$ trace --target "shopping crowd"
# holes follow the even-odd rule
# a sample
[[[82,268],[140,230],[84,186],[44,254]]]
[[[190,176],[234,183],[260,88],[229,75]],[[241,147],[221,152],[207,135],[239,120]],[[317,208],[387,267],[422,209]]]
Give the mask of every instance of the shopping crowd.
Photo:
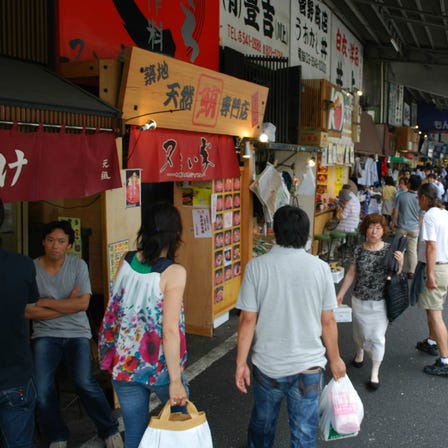
[[[337,325],[333,310],[344,301],[352,288],[354,355],[349,364],[360,369],[366,364],[366,353],[371,365],[367,386],[374,393],[380,386],[380,367],[385,353],[388,322],[384,293],[388,272],[385,259],[396,261],[398,275],[406,274],[412,284],[411,297],[427,314],[428,336],[416,344],[417,349],[438,358],[423,369],[429,375],[448,376],[448,333],[442,314],[448,286],[448,213],[445,209],[447,172],[443,169],[426,167],[413,172],[404,168],[395,180],[391,172],[363,200],[371,202],[365,209],[353,183],[345,185],[339,194],[341,201],[340,225],[347,223],[361,234],[360,240],[351,253],[346,274],[337,295],[328,263],[304,250],[310,231],[310,219],[300,207],[284,206],[275,211],[273,225],[276,244],[269,253],[252,259],[247,265],[237,302],[240,311],[235,378],[235,386],[244,394],[253,387],[254,402],[247,435],[247,447],[267,447],[273,445],[282,400],[287,400],[292,447],[315,447],[319,418],[319,400],[323,386],[323,373],[327,364],[335,381],[346,375],[346,366],[339,353]],[[154,393],[175,412],[185,413],[190,391],[184,373],[187,357],[183,297],[187,279],[186,268],[176,263],[176,252],[181,243],[182,223],[178,210],[168,203],[155,203],[143,218],[137,237],[137,250],[128,252],[123,256],[99,333],[99,359],[101,368],[110,373],[120,405],[125,431],[124,443],[110,405],[91,372],[90,339],[92,335],[86,313],[91,294],[88,268],[84,261],[66,254],[74,240],[74,232],[68,220],[47,223],[42,234],[43,255],[34,260],[0,249],[0,276],[3,310],[0,320],[0,338],[11,350],[0,371],[0,428],[7,447],[32,447],[35,422],[39,425],[41,438],[52,448],[66,448],[70,434],[60,412],[56,371],[63,362],[68,368],[77,394],[107,448],[138,448],[148,423],[150,394]],[[390,233],[407,237],[407,250],[395,250],[385,239]],[[32,321],[31,347],[24,320]],[[0,200],[0,226],[4,217],[4,208]]]

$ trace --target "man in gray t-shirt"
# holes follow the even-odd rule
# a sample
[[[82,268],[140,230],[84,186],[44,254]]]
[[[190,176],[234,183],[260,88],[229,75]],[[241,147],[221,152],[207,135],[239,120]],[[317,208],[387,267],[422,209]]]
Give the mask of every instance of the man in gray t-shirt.
[[[335,290],[328,264],[303,250],[311,227],[306,212],[297,207],[285,206],[277,210],[274,216],[274,229],[277,245],[268,253],[254,259],[247,265],[238,299],[237,306],[241,311],[238,333],[237,364],[235,377],[236,387],[245,394],[251,379],[247,359],[253,342],[252,353],[254,396],[254,405],[248,430],[248,446],[272,446],[282,397],[287,397],[291,436],[294,446],[315,446],[318,418],[318,406],[323,380],[323,370],[326,366],[325,347],[330,363],[331,372],[336,380],[344,376],[346,371],[345,365],[339,355],[337,326],[333,311],[337,306]]]
[[[406,236],[408,241],[406,251],[407,267],[408,277],[413,278],[417,262],[417,244],[420,224],[422,217],[417,195],[417,191],[421,183],[421,178],[417,175],[411,175],[407,182],[408,191],[405,191],[396,196],[391,220],[392,222],[391,226],[393,231],[399,234]]]
[[[46,225],[43,232],[43,241],[44,255],[34,260],[36,271],[36,279],[40,298],[33,307],[27,307],[27,317],[34,320],[32,337],[36,385],[38,396],[39,421],[43,435],[47,438],[51,448],[66,448],[69,435],[69,431],[61,416],[58,400],[56,382],[56,373],[60,363],[64,363],[74,383],[76,391],[87,413],[95,423],[99,435],[105,442],[107,448],[122,448],[123,444],[118,428],[118,423],[102,390],[92,375],[91,370],[90,344],[91,332],[86,312],[90,301],[91,289],[87,264],[82,260],[65,254],[74,241],[74,231],[68,221],[55,221]]]

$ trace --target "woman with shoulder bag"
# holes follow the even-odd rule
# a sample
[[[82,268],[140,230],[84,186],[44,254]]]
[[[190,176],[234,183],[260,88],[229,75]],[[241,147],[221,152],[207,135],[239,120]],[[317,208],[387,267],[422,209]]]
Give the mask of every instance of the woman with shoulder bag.
[[[385,216],[375,213],[366,216],[360,225],[360,233],[365,236],[365,242],[355,248],[350,263],[349,267],[337,296],[338,304],[342,304],[344,297],[354,283],[352,298],[353,322],[353,336],[357,349],[356,354],[351,363],[355,368],[361,368],[364,364],[364,351],[368,352],[372,361],[372,366],[370,379],[367,384],[370,390],[376,390],[380,387],[379,376],[379,369],[383,359],[385,350],[385,336],[388,325],[384,292],[387,276],[385,261],[390,245],[383,240],[390,232]],[[394,257],[399,264],[399,275],[403,266],[403,253],[395,250]]]
[[[99,347],[100,367],[112,374],[113,385],[120,403],[125,429],[125,448],[137,448],[149,422],[149,404],[151,392],[155,392],[163,404],[169,400],[172,407],[185,406],[188,395],[188,387],[183,371],[186,361],[185,327],[183,305],[183,296],[186,283],[186,271],[184,267],[174,262],[175,253],[181,241],[182,224],[178,210],[172,205],[165,203],[157,203],[152,206],[143,221],[137,237],[137,251],[128,252],[122,259],[112,293],[99,334]]]

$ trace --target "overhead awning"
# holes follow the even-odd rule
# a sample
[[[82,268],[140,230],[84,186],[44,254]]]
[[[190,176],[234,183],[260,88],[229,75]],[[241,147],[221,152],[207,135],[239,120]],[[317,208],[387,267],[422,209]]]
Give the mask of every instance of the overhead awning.
[[[375,124],[370,114],[366,112],[361,112],[361,130],[360,141],[355,143],[354,148],[355,152],[369,153],[381,155],[383,152],[382,147]]]
[[[68,81],[41,65],[7,57],[0,57],[0,105],[18,106],[26,108],[92,115],[96,115],[118,119],[121,115],[121,111],[115,108],[76,85]]]
[[[404,157],[390,157],[389,160],[389,162],[394,163],[402,163],[409,164],[410,162],[410,160]]]
[[[232,137],[223,135],[163,129],[143,132],[137,127],[131,127],[128,155],[128,168],[142,168],[142,181],[150,183],[183,181],[202,181],[221,178],[231,178],[240,176],[239,164]]]
[[[98,128],[105,127],[111,131],[115,129],[121,115],[120,111],[79,87],[69,82],[41,65],[0,56],[0,123],[4,125],[0,132],[0,195],[5,203],[12,202],[83,197],[121,186],[121,182],[115,136],[113,132],[99,132]],[[33,127],[17,127],[18,119],[20,124],[29,124]],[[66,132],[65,126],[68,130],[74,127],[80,132]],[[87,134],[85,127],[98,131]]]

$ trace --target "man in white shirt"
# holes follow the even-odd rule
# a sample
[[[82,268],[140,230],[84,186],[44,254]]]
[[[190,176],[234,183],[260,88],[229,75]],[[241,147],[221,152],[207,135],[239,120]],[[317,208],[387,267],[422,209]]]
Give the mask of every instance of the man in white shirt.
[[[442,183],[437,178],[436,174],[432,173],[428,175],[428,182],[433,185],[437,188],[438,196],[439,199],[442,199],[444,195],[445,191],[445,189]]]
[[[420,208],[425,211],[420,232],[418,255],[419,264],[422,269],[422,290],[418,296],[418,306],[426,311],[429,333],[427,340],[418,342],[416,348],[431,355],[439,355],[434,364],[425,366],[423,370],[426,374],[441,376],[448,376],[448,332],[443,317],[443,310],[448,290],[448,211],[440,207],[437,190],[433,184],[427,183],[421,185],[418,191],[418,197]]]

